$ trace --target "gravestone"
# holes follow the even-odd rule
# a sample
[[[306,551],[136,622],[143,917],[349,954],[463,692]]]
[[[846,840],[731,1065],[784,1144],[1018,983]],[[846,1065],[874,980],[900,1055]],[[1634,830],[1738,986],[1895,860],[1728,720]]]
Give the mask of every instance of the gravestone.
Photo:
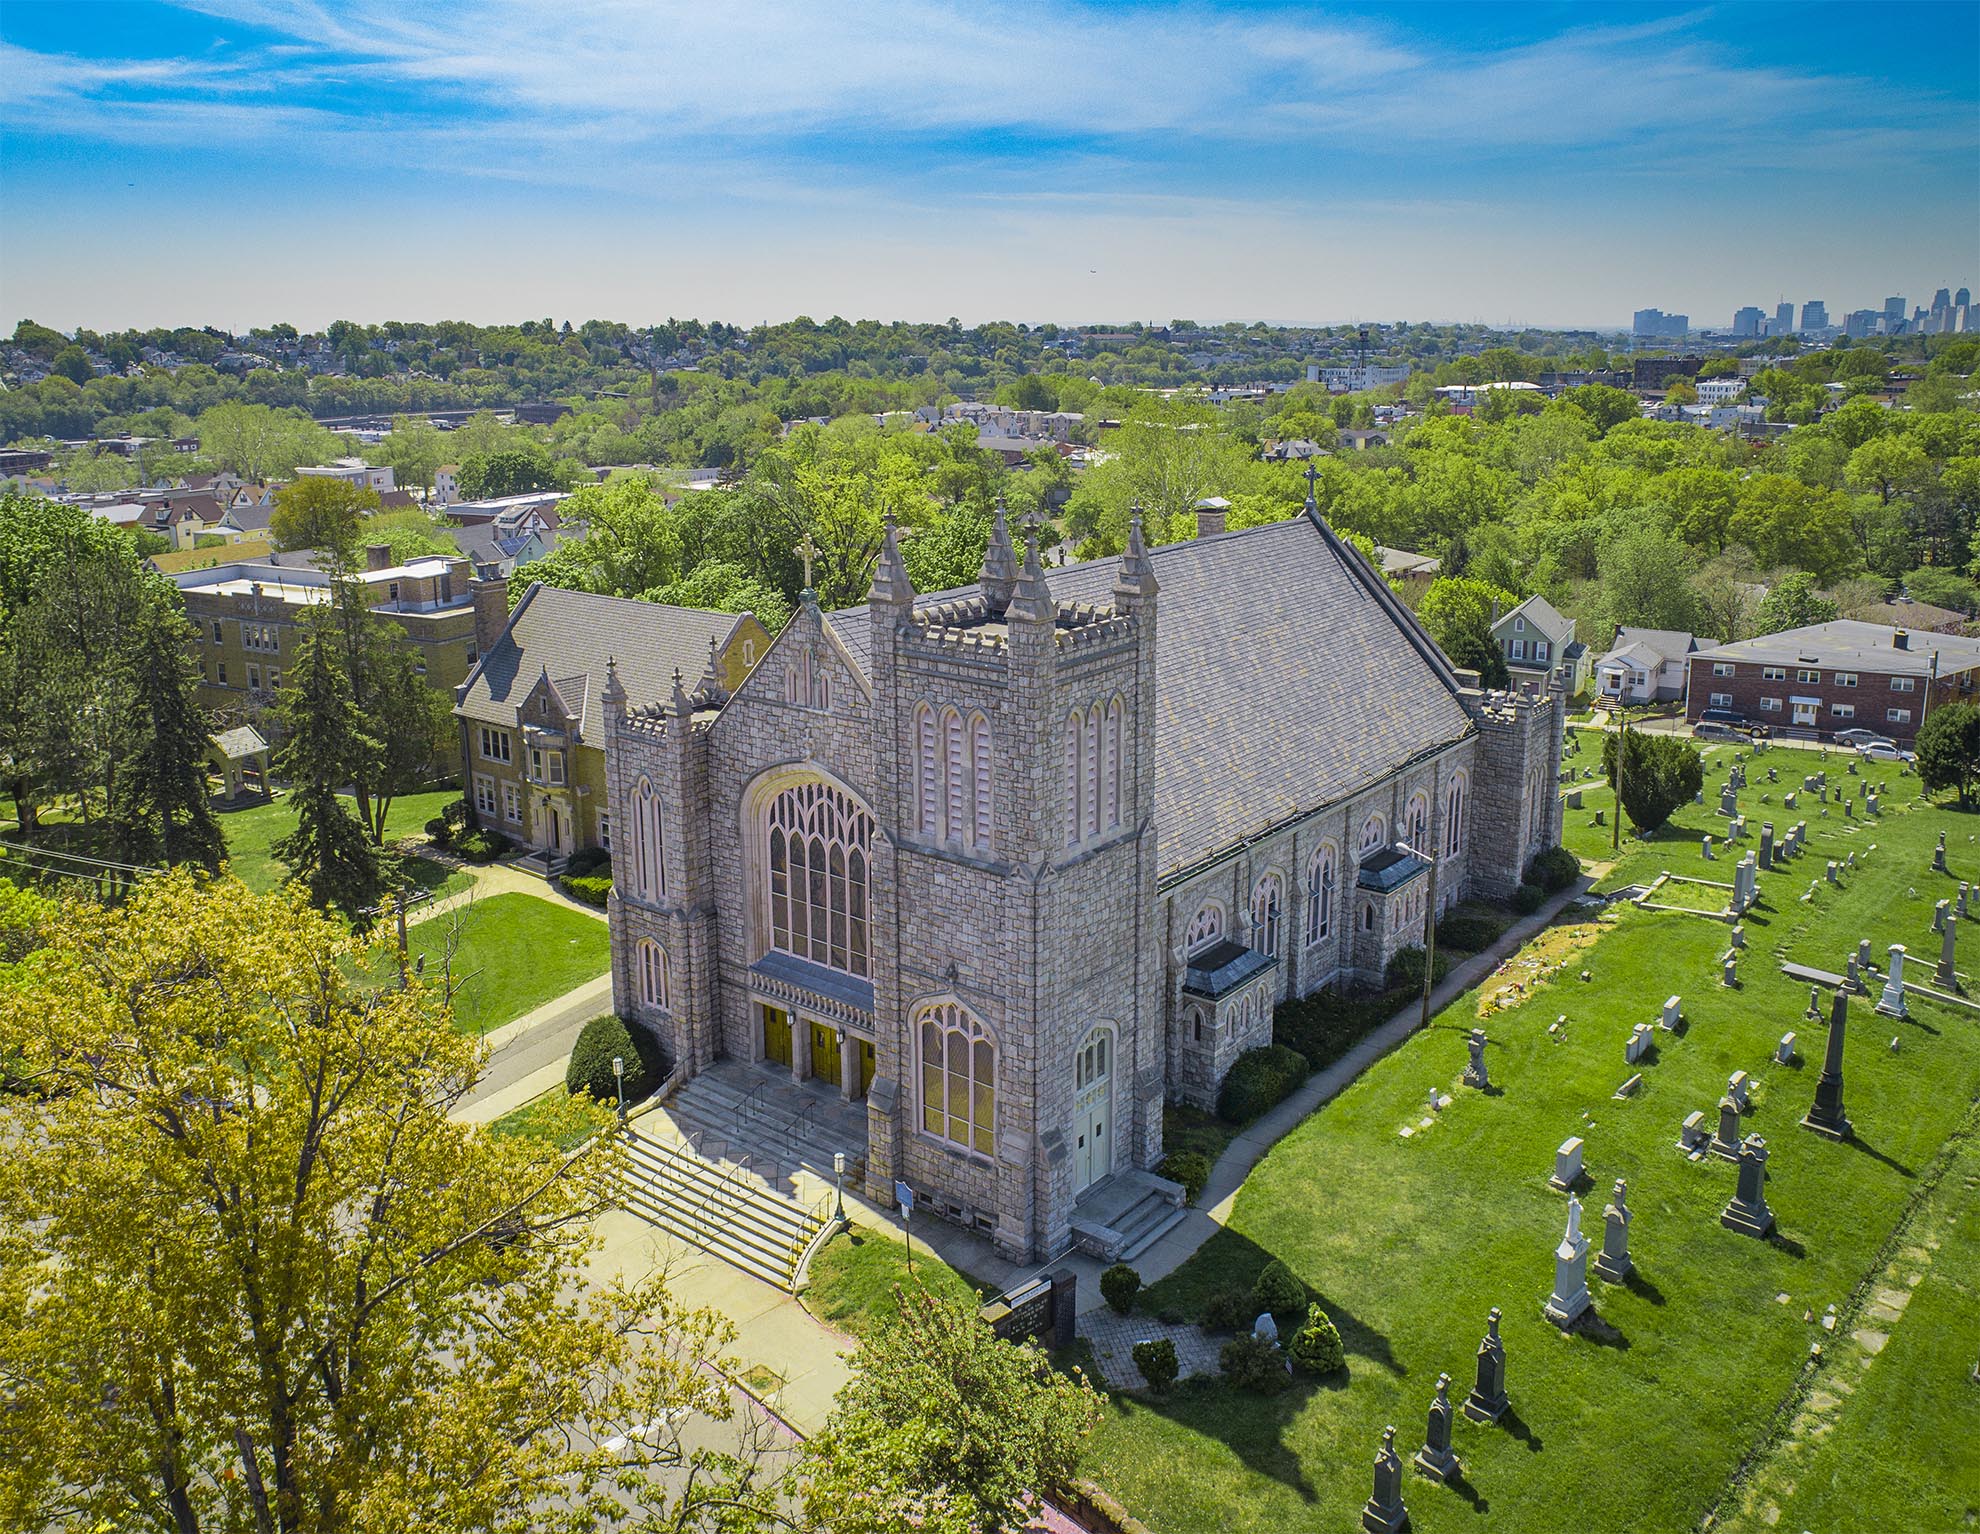
[[[1884,991],[1875,1009],[1881,1014],[1901,1018],[1908,1017],[1903,986],[1903,974],[1906,952],[1904,945],[1892,945],[1889,950],[1889,960]]]
[[[1821,1014],[1821,994],[1819,984],[1811,984],[1810,996],[1805,1015],[1814,1018],[1819,1018]]]
[[[1659,1025],[1666,1031],[1676,1030],[1681,1017],[1680,995],[1671,995],[1664,1003]]]
[[[1734,816],[1728,828],[1728,840],[1735,841],[1744,839],[1746,832],[1746,819],[1743,814]]]
[[[1580,788],[1570,789],[1566,797],[1566,808],[1577,810],[1583,808],[1583,796]]]
[[[1400,1534],[1409,1527],[1409,1517],[1401,1494],[1402,1466],[1394,1446],[1396,1428],[1391,1425],[1384,1428],[1382,1447],[1375,1456],[1373,1472],[1373,1491],[1361,1514],[1361,1527],[1365,1534]]]
[[[1737,814],[1737,805],[1736,792],[1729,783],[1721,792],[1718,814],[1729,819]]]
[[[1635,1026],[1625,1046],[1625,1055],[1626,1063],[1634,1064],[1640,1061],[1651,1045],[1654,1031],[1651,1024],[1643,1023]]]
[[[1943,927],[1941,953],[1935,975],[1935,983],[1943,990],[1953,990],[1958,987],[1955,969],[1955,950],[1958,922],[1958,917],[1948,914]]]
[[[1854,814],[1853,801],[1844,798],[1843,806],[1846,819],[1854,820]]]
[[[1586,1282],[1587,1255],[1589,1243],[1581,1228],[1581,1206],[1577,1197],[1569,1200],[1566,1232],[1555,1250],[1556,1270],[1554,1286],[1543,1308],[1545,1318],[1564,1330],[1569,1329],[1592,1304]]]
[[[1806,837],[1807,827],[1805,821],[1797,821],[1794,829],[1795,841],[1795,854],[1799,857],[1806,849]]]
[[[1763,870],[1772,870],[1774,858],[1774,827],[1772,822],[1763,822],[1758,849],[1758,866]]]
[[[1634,1267],[1628,1252],[1628,1228],[1634,1216],[1625,1203],[1625,1181],[1619,1178],[1614,1184],[1612,1201],[1604,1208],[1604,1245],[1593,1261],[1593,1267],[1599,1277],[1612,1284],[1624,1284]]]
[[[1571,1190],[1583,1174],[1583,1140],[1579,1137],[1570,1137],[1558,1148],[1553,1172],[1549,1180],[1550,1186],[1563,1191]]]
[[[1796,1057],[1797,1035],[1791,1031],[1783,1035],[1777,1046],[1774,1057],[1776,1064],[1791,1065]]]
[[[1832,885],[1840,884],[1839,875],[1839,864],[1831,858],[1826,865],[1826,871],[1827,881]]]
[[[1743,950],[1746,945],[1746,938],[1744,925],[1736,923],[1731,930],[1731,947],[1736,950]]]
[[[1706,835],[1701,838],[1702,856],[1705,861],[1714,861],[1713,839],[1710,835]]]
[[[1946,834],[1942,831],[1939,835],[1933,858],[1933,871],[1943,872],[1947,871],[1945,848]]]
[[[1842,989],[1847,992],[1861,994],[1863,987],[1856,956],[1852,953],[1846,959],[1846,973]]]
[[[1705,1124],[1705,1117],[1702,1111],[1694,1110],[1683,1122],[1677,1147],[1687,1154],[1696,1153],[1707,1146],[1710,1136]]]
[[[1431,1480],[1442,1483],[1457,1476],[1461,1468],[1458,1457],[1451,1451],[1453,1409],[1449,1399],[1449,1375],[1440,1373],[1437,1380],[1435,1396],[1428,1412],[1425,1444],[1413,1459],[1416,1469]]]
[[[1959,887],[1955,913],[1960,919],[1965,919],[1969,915],[1967,906],[1969,891],[1969,884],[1962,881]]]
[[[1866,807],[1867,813],[1874,817],[1880,815],[1880,802],[1879,795],[1874,792],[1866,796]]]
[[[1791,790],[1783,796],[1783,806],[1788,809],[1793,809],[1797,807],[1797,794]]]
[[[1721,1216],[1721,1224],[1728,1229],[1757,1238],[1765,1238],[1774,1229],[1774,1218],[1765,1198],[1766,1167],[1768,1152],[1764,1139],[1756,1135],[1745,1140],[1737,1157],[1739,1169],[1736,1192]]]
[[[1737,965],[1737,960],[1734,952],[1728,951],[1723,960],[1721,983],[1722,987],[1731,988],[1737,988],[1738,984]]]
[[[1858,940],[1857,959],[1860,970],[1868,970],[1872,968],[1872,950],[1870,938],[1863,938]]]
[[[1730,1096],[1720,1100],[1718,1126],[1712,1137],[1708,1148],[1713,1155],[1726,1160],[1736,1160],[1742,1138],[1739,1106]]]
[[[1487,1038],[1483,1028],[1474,1028],[1470,1032],[1467,1042],[1469,1061],[1465,1069],[1462,1080],[1464,1085],[1482,1090],[1489,1086],[1489,1075],[1485,1057]]]
[[[1801,1122],[1804,1127],[1830,1138],[1840,1140],[1850,1138],[1852,1131],[1843,1104],[1843,1055],[1847,1021],[1847,997],[1839,994],[1834,999],[1829,1020],[1823,1067],[1817,1080],[1813,1104]]]
[[[1750,1108],[1750,1078],[1746,1071],[1741,1070],[1733,1072],[1728,1080],[1726,1095],[1734,1100],[1738,1105],[1740,1111],[1743,1115]]]
[[[1769,783],[1778,783],[1778,770],[1770,766],[1767,770],[1767,779]]]
[[[1612,1095],[1613,1099],[1620,1100],[1632,1097],[1641,1085],[1642,1081],[1642,1073],[1638,1072],[1633,1074],[1624,1081]]]
[[[1499,1331],[1501,1311],[1495,1306],[1489,1311],[1487,1332],[1478,1347],[1475,1386],[1463,1405],[1464,1413],[1475,1422],[1496,1423],[1509,1407],[1509,1399],[1505,1388],[1506,1374],[1504,1346]]]
[[[1253,1336],[1258,1340],[1277,1344],[1279,1337],[1277,1322],[1270,1311],[1260,1313],[1254,1324]]]
[[[1932,930],[1935,935],[1944,932],[1946,918],[1950,903],[1947,899],[1940,899],[1935,904],[1933,915]]]
[[[1853,850],[1848,853],[1845,863],[1846,869],[1855,870],[1857,853]]]

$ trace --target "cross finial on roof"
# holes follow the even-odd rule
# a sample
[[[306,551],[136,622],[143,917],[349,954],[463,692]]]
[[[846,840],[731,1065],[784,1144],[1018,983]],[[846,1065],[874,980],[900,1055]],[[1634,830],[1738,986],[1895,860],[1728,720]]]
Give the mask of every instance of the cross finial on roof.
[[[1309,507],[1315,505],[1315,485],[1318,476],[1317,469],[1310,458],[1307,463],[1304,476],[1308,486],[1307,503]]]
[[[813,562],[819,551],[808,529],[803,538],[793,550],[803,558],[804,586],[807,590],[813,588]]]

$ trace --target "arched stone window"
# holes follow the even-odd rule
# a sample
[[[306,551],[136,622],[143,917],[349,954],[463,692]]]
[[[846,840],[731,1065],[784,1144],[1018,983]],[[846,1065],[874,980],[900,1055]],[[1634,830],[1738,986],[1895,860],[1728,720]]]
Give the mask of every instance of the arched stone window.
[[[924,702],[917,708],[915,717],[916,759],[915,791],[916,795],[916,827],[922,835],[933,837],[939,834],[940,806],[939,751],[935,710]]]
[[[827,670],[809,648],[799,647],[785,669],[785,702],[821,711],[829,711],[831,707],[831,679]]]
[[[1457,856],[1463,850],[1463,817],[1466,786],[1465,775],[1461,772],[1454,776],[1447,793],[1444,850],[1446,856]]]
[[[1387,827],[1384,817],[1379,814],[1373,814],[1364,822],[1357,844],[1359,854],[1364,857],[1382,847],[1386,841]]]
[[[1257,882],[1251,897],[1252,948],[1269,958],[1278,958],[1280,949],[1280,933],[1283,908],[1283,883],[1278,873],[1268,873]]]
[[[1185,952],[1192,955],[1218,942],[1224,935],[1224,910],[1216,901],[1210,901],[1201,906],[1191,920],[1185,932],[1184,942]]]
[[[993,743],[989,721],[979,711],[966,719],[958,709],[947,706],[938,713],[925,702],[915,712],[915,824],[919,834],[988,851],[992,844]]]
[[[1083,808],[1082,738],[1084,723],[1082,711],[1074,710],[1067,718],[1064,735],[1064,773],[1066,788],[1066,842],[1068,846],[1076,845],[1082,838]]]
[[[636,981],[640,1003],[646,1007],[670,1008],[668,960],[665,952],[653,939],[642,939],[636,944],[635,955]]]
[[[782,790],[766,808],[768,905],[771,947],[855,976],[869,976],[869,868],[873,829],[871,817],[851,796],[829,783],[811,780]]]
[[[1310,862],[1307,891],[1306,940],[1309,945],[1317,944],[1331,934],[1336,878],[1336,853],[1332,843],[1321,845]]]
[[[949,707],[942,710],[940,731],[942,743],[944,808],[943,834],[946,840],[956,842],[964,840],[968,768],[963,717],[957,709]]]
[[[1406,812],[1404,824],[1404,839],[1412,849],[1422,851],[1428,848],[1429,809],[1430,801],[1427,793],[1419,792],[1410,799]]]
[[[1106,759],[1105,768],[1106,788],[1102,822],[1107,829],[1117,829],[1122,823],[1122,802],[1121,772],[1123,752],[1123,730],[1124,710],[1122,700],[1117,697],[1110,702],[1105,726],[1106,740]]]
[[[924,1006],[916,1015],[916,1033],[921,1066],[921,1126],[924,1133],[981,1156],[994,1156],[996,1100],[996,1051],[993,1039],[975,1017],[955,1002]]]
[[[1123,816],[1121,780],[1125,745],[1123,701],[1118,696],[1104,703],[1097,701],[1084,710],[1074,709],[1067,718],[1064,743],[1066,785],[1067,845],[1073,845],[1119,827]]]
[[[990,725],[986,717],[979,713],[973,716],[970,723],[973,813],[972,839],[978,851],[987,852],[993,847],[992,792],[993,784],[992,769],[993,749]]]
[[[666,890],[664,840],[659,799],[650,778],[640,777],[632,798],[632,829],[634,841],[633,889],[641,899],[651,901],[664,897]]]

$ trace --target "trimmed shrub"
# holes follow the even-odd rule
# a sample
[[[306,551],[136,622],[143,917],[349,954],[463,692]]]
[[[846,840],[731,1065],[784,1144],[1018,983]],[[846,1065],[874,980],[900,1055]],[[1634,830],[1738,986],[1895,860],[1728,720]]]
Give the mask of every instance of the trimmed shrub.
[[[1140,1276],[1134,1268],[1125,1262],[1118,1262],[1103,1271],[1100,1278],[1102,1296],[1110,1307],[1122,1316],[1130,1313],[1142,1284]]]
[[[1227,1381],[1235,1387],[1265,1394],[1275,1394],[1284,1389],[1290,1380],[1282,1350],[1275,1344],[1257,1337],[1249,1331],[1244,1331],[1225,1343],[1220,1352],[1220,1364]]]
[[[470,822],[470,810],[466,798],[462,797],[449,802],[442,809],[441,817],[447,823],[450,833],[456,834],[467,827]]]
[[[478,827],[456,835],[453,848],[464,860],[475,863],[489,863],[497,860],[509,851],[511,844],[509,838],[500,832],[484,827]]]
[[[1252,1306],[1250,1291],[1227,1287],[1214,1293],[1204,1306],[1200,1322],[1205,1329],[1229,1331],[1249,1330],[1258,1311]]]
[[[1531,914],[1537,911],[1546,900],[1546,891],[1541,885],[1522,882],[1511,897],[1511,905],[1514,911],[1522,916]]]
[[[1253,1285],[1252,1300],[1259,1312],[1269,1311],[1275,1316],[1301,1314],[1308,1308],[1309,1298],[1306,1286],[1282,1260],[1271,1259],[1260,1272]]]
[[[1212,1164],[1207,1156],[1199,1152],[1179,1151],[1167,1154],[1157,1167],[1157,1175],[1183,1185],[1187,1204],[1194,1206],[1210,1175]]]
[[[451,843],[455,829],[443,816],[430,819],[425,823],[424,830],[433,845],[444,849]]]
[[[655,1036],[645,1027],[631,1027],[615,1015],[607,1014],[587,1022],[574,1046],[567,1065],[566,1086],[569,1093],[587,1092],[600,1103],[612,1104],[617,1100],[612,1061],[616,1056],[624,1061],[624,1095],[630,1105],[657,1089],[664,1077],[664,1062]]]
[[[1229,1122],[1241,1124],[1250,1122],[1285,1098],[1309,1073],[1307,1058],[1295,1050],[1276,1044],[1246,1051],[1233,1063],[1220,1089],[1217,1114]]]
[[[609,852],[599,847],[581,848],[570,855],[566,863],[566,875],[577,877],[604,874],[609,880],[612,859]]]
[[[1287,1351],[1297,1367],[1314,1374],[1326,1374],[1342,1368],[1346,1362],[1344,1345],[1335,1324],[1317,1302],[1308,1305],[1305,1323],[1294,1333],[1287,1345]]]
[[[1410,946],[1397,951],[1390,960],[1385,973],[1387,987],[1394,992],[1420,993],[1423,987],[1425,967],[1425,950],[1420,946]],[[1450,969],[1450,959],[1444,952],[1435,955],[1433,984],[1443,979]]]
[[[1529,862],[1524,874],[1525,882],[1539,884],[1549,893],[1557,893],[1573,884],[1580,875],[1581,866],[1575,854],[1563,846],[1556,845],[1542,851]]]
[[[1156,1391],[1165,1390],[1174,1383],[1179,1373],[1179,1362],[1173,1341],[1166,1338],[1136,1342],[1131,1349],[1132,1359],[1148,1385]]]
[[[1405,993],[1384,991],[1344,994],[1329,988],[1277,1007],[1274,1014],[1274,1043],[1295,1050],[1304,1057],[1312,1070],[1320,1070],[1340,1059],[1359,1041],[1394,1014],[1409,999]]]
[[[613,883],[610,874],[602,875],[572,876],[567,874],[560,881],[562,889],[575,900],[600,909],[606,908]]]
[[[1508,923],[1488,911],[1460,908],[1447,915],[1436,924],[1437,948],[1465,954],[1475,954],[1487,948],[1505,932]]]

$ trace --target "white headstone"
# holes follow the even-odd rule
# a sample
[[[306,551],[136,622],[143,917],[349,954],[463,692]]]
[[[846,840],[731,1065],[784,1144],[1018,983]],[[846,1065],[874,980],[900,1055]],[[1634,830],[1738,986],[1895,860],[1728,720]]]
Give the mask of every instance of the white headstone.
[[[1796,1047],[1796,1034],[1791,1031],[1781,1037],[1774,1057],[1778,1064],[1791,1064],[1795,1057]]]
[[[1557,1150],[1555,1167],[1549,1185],[1562,1190],[1568,1190],[1575,1186],[1583,1172],[1583,1140],[1579,1137],[1569,1137]]]

